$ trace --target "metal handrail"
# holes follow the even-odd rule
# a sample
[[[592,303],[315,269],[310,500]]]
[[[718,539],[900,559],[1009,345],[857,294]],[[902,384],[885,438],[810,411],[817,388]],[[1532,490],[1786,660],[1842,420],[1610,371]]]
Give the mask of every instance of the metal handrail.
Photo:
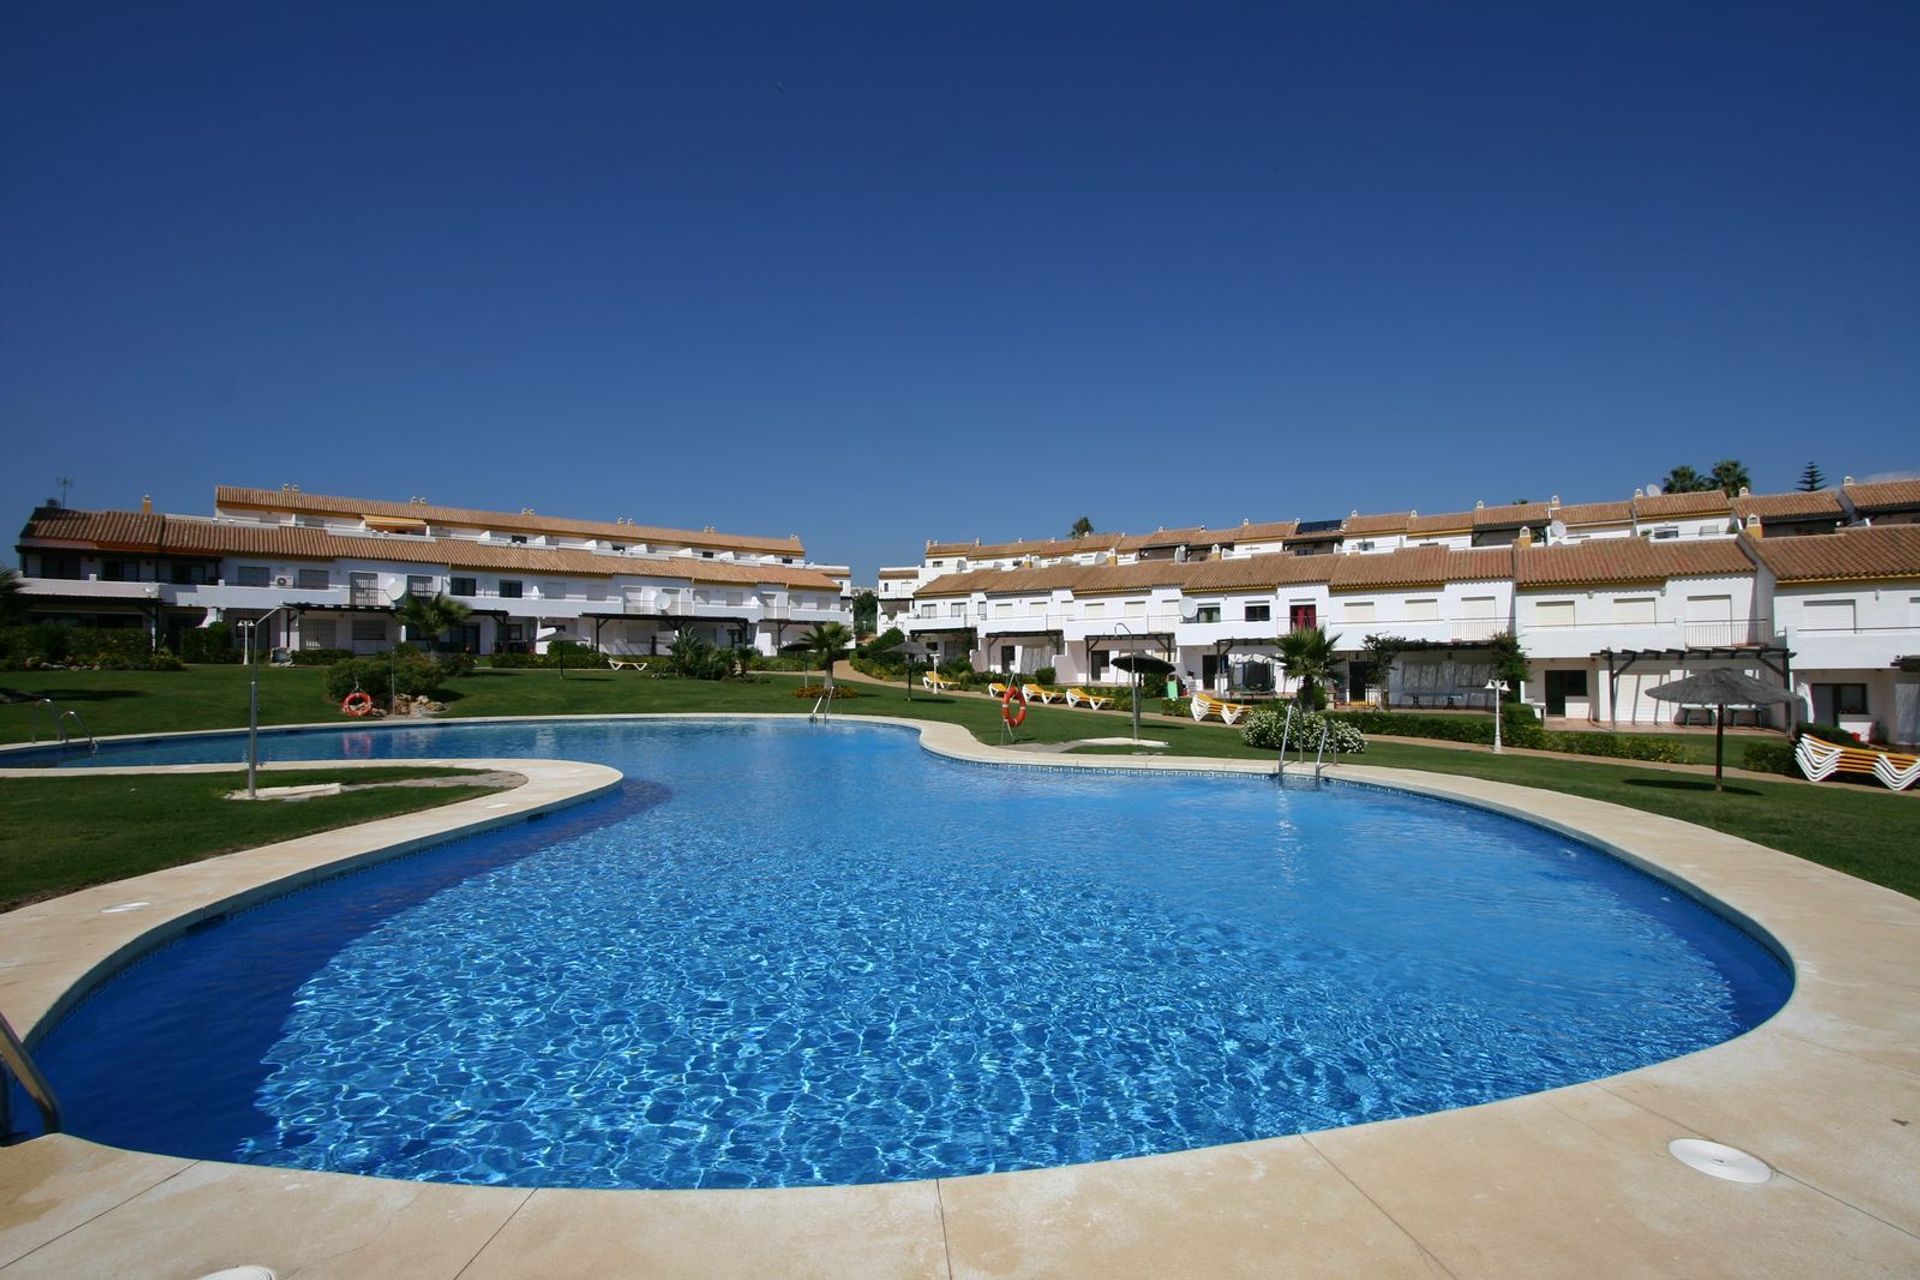
[[[80,731],[86,738],[90,754],[97,754],[98,748],[97,743],[77,709],[68,708],[60,713],[61,739],[63,745],[69,740],[65,728],[65,723],[69,718],[77,725]]]
[[[1316,753],[1315,770],[1316,783],[1320,780],[1324,766],[1323,759],[1330,733],[1330,721],[1323,721],[1323,730]]]
[[[1286,761],[1286,752],[1296,705],[1289,702],[1283,728],[1283,735],[1279,750],[1279,758],[1275,778],[1283,778]]]
[[[77,710],[70,708],[62,708],[53,698],[41,698],[34,700],[48,721],[50,738],[63,748],[73,741],[66,722],[71,719],[85,737],[90,753],[97,754],[97,742]],[[31,730],[31,742],[36,745],[39,740],[39,729],[36,723]]]
[[[61,1115],[57,1098],[23,1043],[3,1014],[0,1014],[0,1064],[19,1081],[40,1112],[45,1132],[50,1134],[61,1131]],[[10,1130],[10,1117],[4,1080],[0,1080],[0,1134]]]

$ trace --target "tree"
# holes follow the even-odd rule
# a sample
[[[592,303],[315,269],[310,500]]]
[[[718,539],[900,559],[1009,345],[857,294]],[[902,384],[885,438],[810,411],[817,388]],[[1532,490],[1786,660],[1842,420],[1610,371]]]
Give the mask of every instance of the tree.
[[[853,643],[854,637],[847,627],[837,622],[828,622],[816,625],[801,637],[801,642],[809,653],[819,658],[825,670],[825,684],[829,689],[833,687],[832,666],[835,659]]]
[[[1664,493],[1684,493],[1701,492],[1713,487],[1712,482],[1689,465],[1683,464],[1673,467],[1660,485]]]
[[[1746,467],[1741,462],[1731,459],[1724,459],[1715,464],[1710,474],[1710,488],[1717,488],[1730,497],[1738,497],[1742,488],[1749,488],[1751,483],[1750,475]]]
[[[1280,662],[1287,672],[1301,683],[1295,697],[1302,707],[1314,711],[1324,704],[1321,685],[1332,680],[1335,674],[1335,648],[1338,636],[1329,637],[1322,627],[1298,628],[1280,637],[1278,643]]]
[[[1069,532],[1069,537],[1075,540],[1082,539],[1092,534],[1095,530],[1091,520],[1086,515],[1082,515],[1072,525]]]
[[[1383,711],[1390,711],[1389,681],[1392,669],[1409,646],[1409,642],[1404,637],[1388,635],[1369,635],[1363,643],[1363,649],[1374,680],[1380,689],[1380,706]]]
[[[1497,633],[1489,641],[1493,677],[1506,683],[1508,687],[1502,696],[1504,701],[1519,701],[1522,696],[1522,685],[1530,676],[1530,662],[1518,639],[1511,631]]]
[[[877,628],[878,602],[876,592],[862,589],[854,594],[852,606],[853,623],[855,632],[862,634],[872,634]]]
[[[409,638],[417,636],[425,639],[429,652],[434,651],[441,636],[466,622],[472,611],[466,604],[442,594],[432,597],[410,593],[396,610],[396,617],[406,629]]]
[[[1821,470],[1815,462],[1810,460],[1807,464],[1798,485],[1799,491],[1812,492],[1825,488],[1827,483]]]
[[[9,568],[0,571],[0,625],[12,625],[25,617],[26,603],[21,575],[17,570]]]

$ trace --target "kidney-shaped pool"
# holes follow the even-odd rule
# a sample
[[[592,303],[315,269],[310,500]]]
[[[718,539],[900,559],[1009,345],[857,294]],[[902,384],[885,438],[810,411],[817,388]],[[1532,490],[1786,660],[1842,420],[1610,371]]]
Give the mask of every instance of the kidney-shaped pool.
[[[1792,979],[1771,951],[1679,891],[1558,833],[1468,807],[1360,785],[1282,788],[1265,778],[1048,771],[959,764],[925,753],[908,730],[781,721],[577,721],[265,735],[269,758],[520,756],[603,761],[627,775],[617,795],[352,873],[239,913],[164,945],[103,983],[54,1028],[39,1051],[76,1134],[110,1144],[186,1156],[447,1182],[583,1187],[764,1187],[909,1179],[1112,1159],[1432,1112],[1602,1077],[1707,1047],[1757,1025],[1785,1002]],[[231,738],[104,749],[102,765],[233,759]]]

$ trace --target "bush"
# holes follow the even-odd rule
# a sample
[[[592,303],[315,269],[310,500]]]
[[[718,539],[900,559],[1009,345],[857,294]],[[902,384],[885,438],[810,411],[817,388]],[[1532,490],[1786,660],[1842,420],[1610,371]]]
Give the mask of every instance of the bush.
[[[834,685],[830,691],[825,685],[808,684],[794,689],[793,696],[802,699],[817,699],[824,695],[830,695],[831,700],[837,701],[855,698],[862,696],[859,691],[847,685]]]
[[[1603,732],[1550,732],[1543,735],[1543,749],[1564,753],[1666,763],[1686,763],[1689,757],[1682,744],[1667,739],[1624,736]]]
[[[215,622],[204,628],[189,628],[182,633],[181,656],[186,662],[196,664],[238,664],[244,659],[230,624],[223,622]]]
[[[1056,668],[1052,666],[1038,667],[1033,674],[1035,682],[1043,686],[1052,686],[1056,679]]]
[[[293,650],[291,656],[295,666],[330,666],[338,662],[352,659],[354,655],[351,650],[336,648],[310,648]]]
[[[489,657],[489,666],[498,669],[518,669],[537,668],[546,664],[539,656],[521,652],[497,652]]]
[[[461,652],[449,652],[437,656],[433,661],[439,666],[443,678],[454,678],[472,675],[477,665],[477,660],[472,654]]]
[[[1251,711],[1242,727],[1243,740],[1253,748],[1278,751],[1281,746],[1283,732],[1288,733],[1287,741],[1290,750],[1299,747],[1309,752],[1318,751],[1323,728],[1327,735],[1327,749],[1336,755],[1361,754],[1367,749],[1365,735],[1357,726],[1342,718],[1295,709],[1288,731],[1286,704],[1275,704]]]
[[[389,692],[407,696],[429,696],[438,691],[449,672],[439,662],[416,654],[396,657],[378,657],[351,659],[335,663],[326,669],[325,688],[328,699],[336,705],[357,688],[370,695],[377,706],[389,707]]]
[[[176,656],[164,649],[154,650],[148,633],[143,627],[77,627],[55,623],[42,623],[0,630],[0,670],[22,670],[45,666],[81,666],[114,670],[179,670],[184,668]]]
[[[1747,744],[1741,766],[1752,771],[1782,774],[1788,776],[1800,776],[1795,760],[1792,746],[1785,743],[1762,741]]]
[[[1810,736],[1822,741],[1849,747],[1856,747],[1862,745],[1860,739],[1853,733],[1837,725],[1810,722],[1799,725],[1794,734],[1795,743],[1803,736]]]
[[[1191,717],[1191,704],[1188,698],[1162,698],[1161,703],[1161,712],[1165,715],[1180,718]]]

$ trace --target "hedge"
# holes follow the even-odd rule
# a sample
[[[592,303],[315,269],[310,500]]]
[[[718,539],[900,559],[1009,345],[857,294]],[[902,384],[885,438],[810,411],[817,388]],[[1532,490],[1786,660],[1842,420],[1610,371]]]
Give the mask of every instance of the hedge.
[[[1747,744],[1741,766],[1752,771],[1783,774],[1792,777],[1801,776],[1796,764],[1793,747],[1785,743],[1762,741]]]
[[[414,697],[433,695],[459,668],[459,662],[448,663],[418,655],[350,659],[335,663],[326,669],[324,685],[327,698],[336,705],[356,690],[368,693],[378,706],[389,706],[389,693]],[[472,663],[470,655],[448,655]]]

